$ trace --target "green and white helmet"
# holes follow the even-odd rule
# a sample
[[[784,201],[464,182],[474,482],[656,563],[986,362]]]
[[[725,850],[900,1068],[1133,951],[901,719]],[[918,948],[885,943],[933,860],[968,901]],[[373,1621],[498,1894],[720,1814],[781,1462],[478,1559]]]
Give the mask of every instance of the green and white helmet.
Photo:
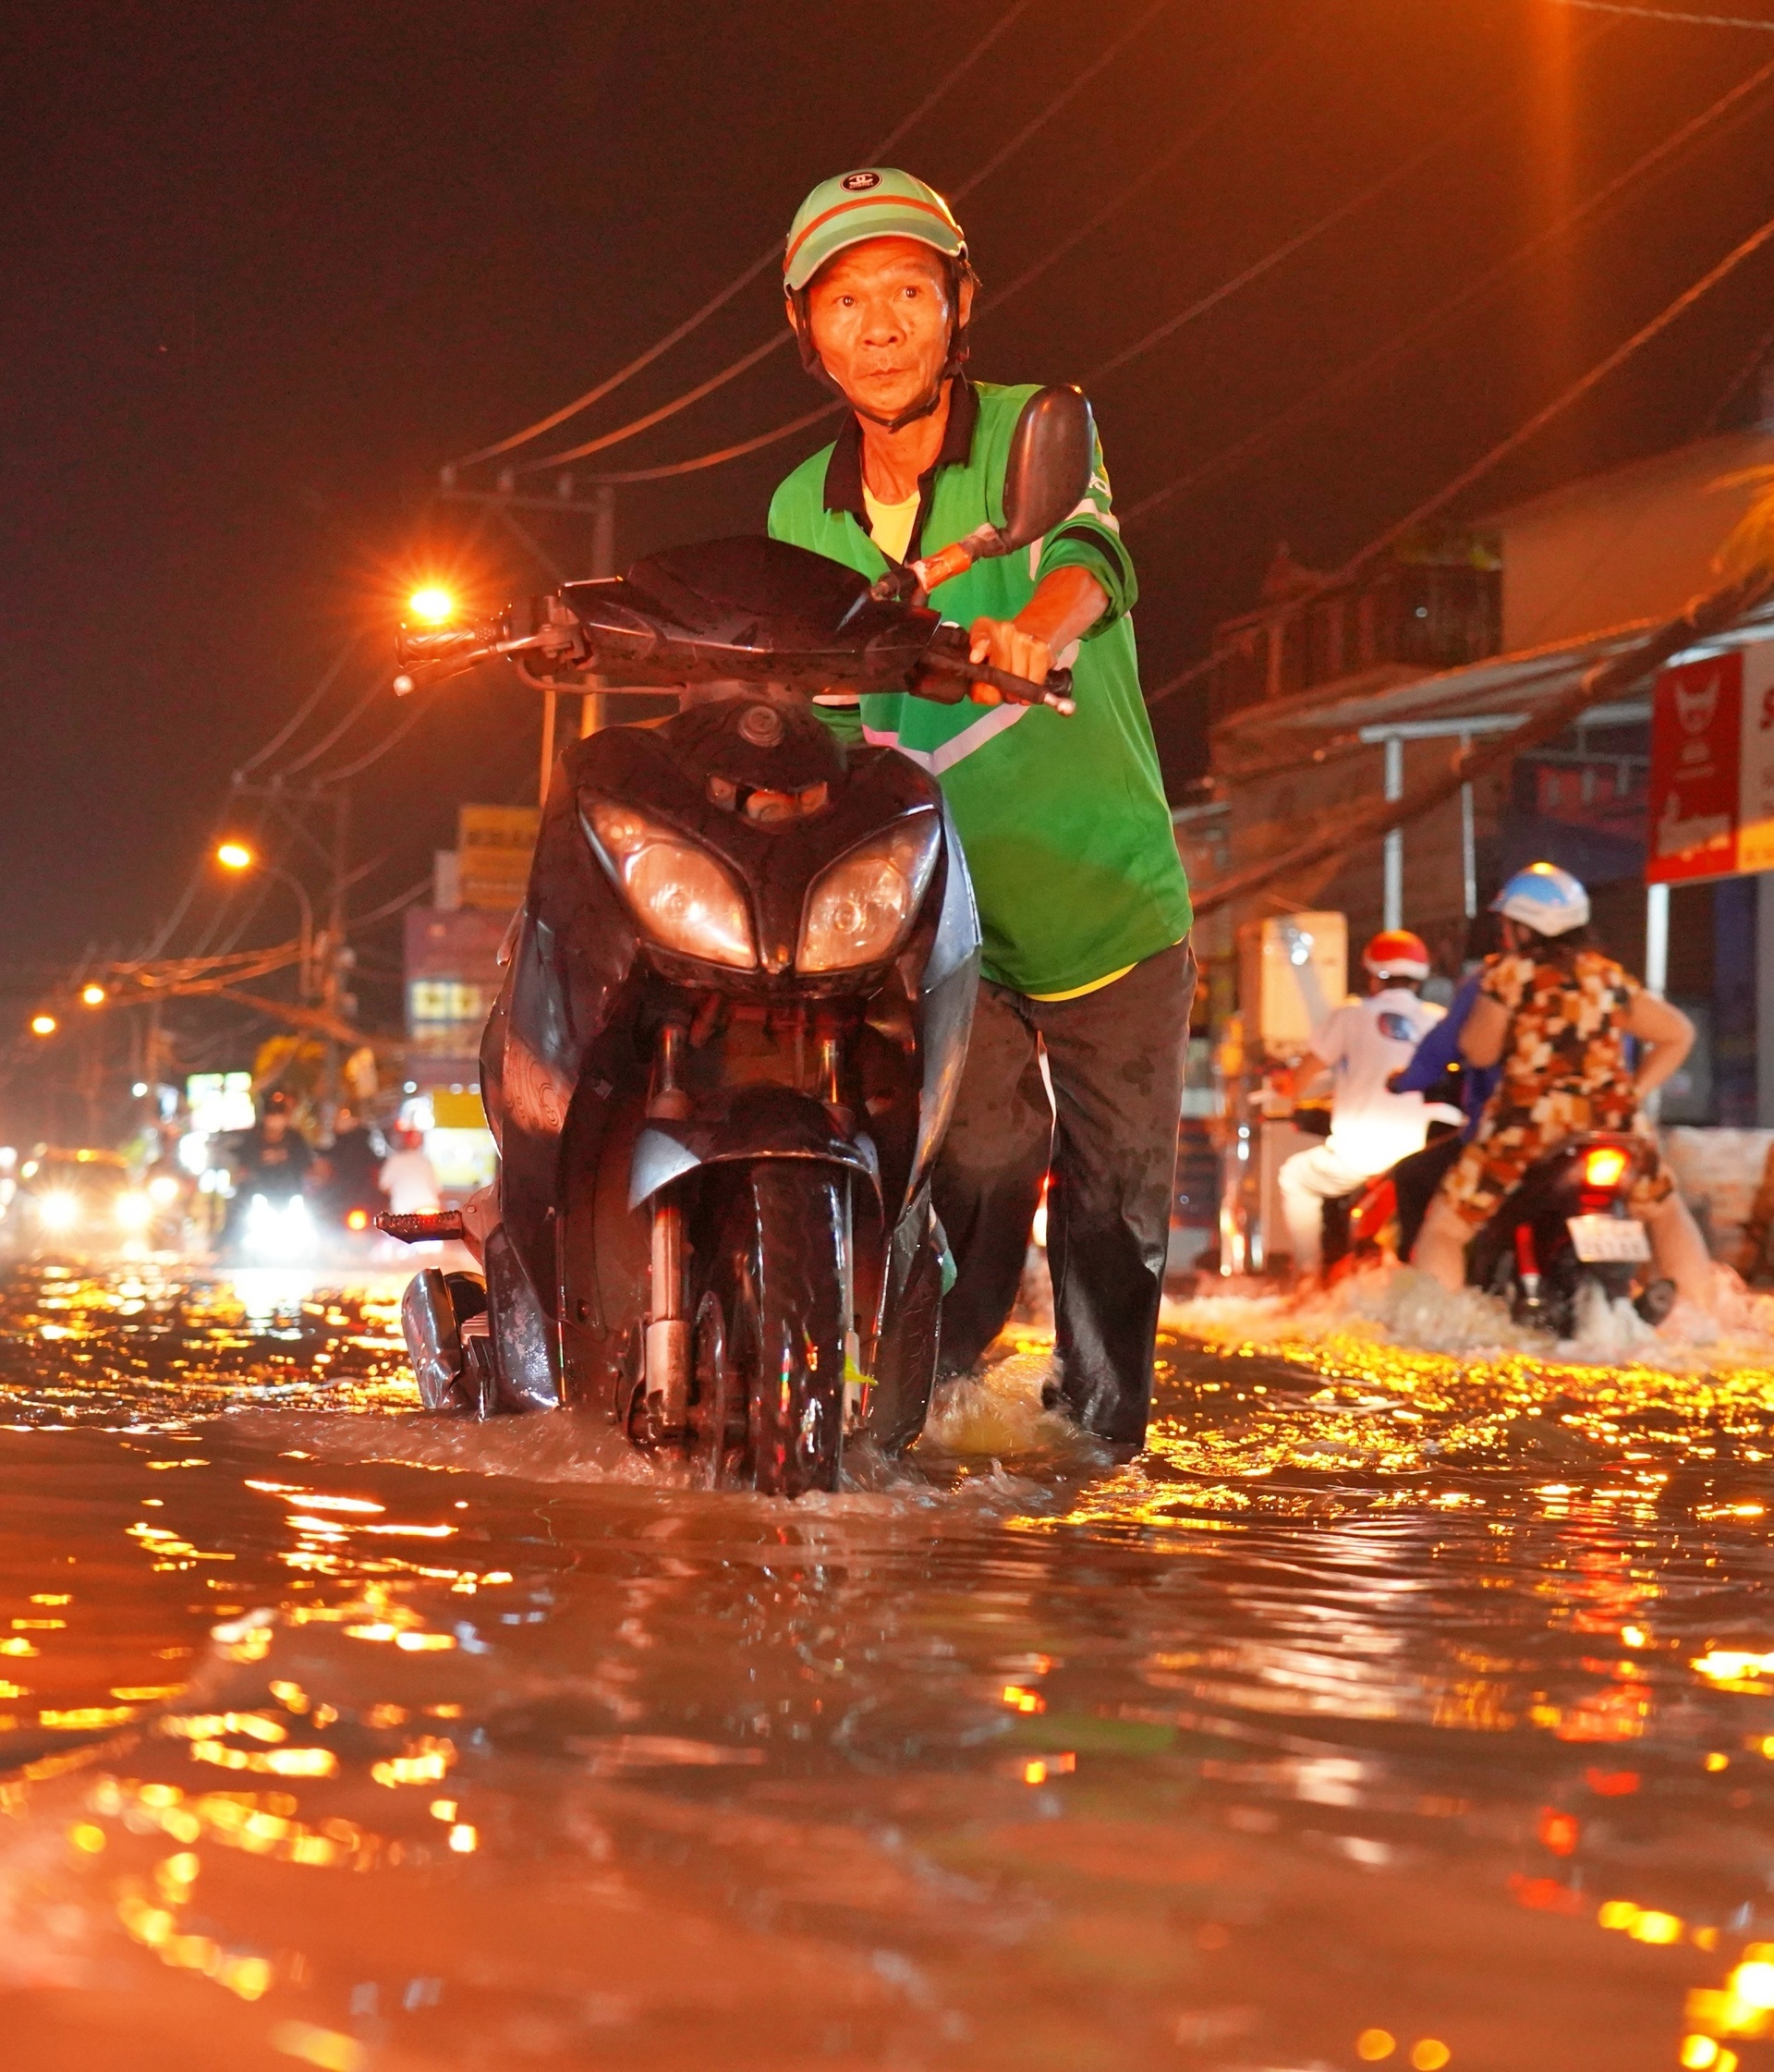
[[[908,237],[941,253],[949,267],[953,299],[949,345],[944,364],[930,395],[892,419],[883,419],[853,401],[850,407],[893,432],[939,408],[948,379],[958,372],[968,358],[967,327],[960,313],[962,282],[973,277],[965,234],[943,197],[921,180],[892,167],[857,169],[820,183],[803,201],[791,225],[784,250],[784,286],[805,369],[829,386],[837,389],[813,345],[808,313],[808,286],[823,265],[846,248],[879,238]]]
[[[784,286],[792,295],[804,289],[822,265],[845,248],[875,238],[900,237],[917,239],[965,266],[968,256],[966,237],[944,198],[923,181],[894,168],[872,167],[854,170],[820,183],[803,201],[790,227],[784,251]]]

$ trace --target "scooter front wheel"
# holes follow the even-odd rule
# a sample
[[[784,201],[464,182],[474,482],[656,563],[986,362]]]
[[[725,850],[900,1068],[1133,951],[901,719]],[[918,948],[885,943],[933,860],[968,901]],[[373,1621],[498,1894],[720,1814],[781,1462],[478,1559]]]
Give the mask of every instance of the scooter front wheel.
[[[697,1305],[700,1338],[718,1317],[720,1351],[712,1360],[698,1358],[698,1396],[717,1375],[719,1383],[691,1408],[700,1443],[713,1454],[711,1479],[788,1497],[837,1487],[842,1457],[845,1327],[843,1291],[844,1209],[841,1176],[819,1161],[795,1158],[736,1164],[711,1176],[707,1246],[698,1247],[706,1292]],[[743,1436],[736,1473],[725,1472],[736,1425],[743,1408]]]

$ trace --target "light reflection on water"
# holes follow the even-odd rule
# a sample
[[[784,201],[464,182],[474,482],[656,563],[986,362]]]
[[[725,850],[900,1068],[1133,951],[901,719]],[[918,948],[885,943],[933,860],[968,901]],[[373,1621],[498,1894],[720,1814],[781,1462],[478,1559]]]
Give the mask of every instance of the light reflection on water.
[[[419,1417],[397,1353],[395,1283],[352,1292],[196,1286],[140,1267],[104,1278],[21,1274],[0,1293],[0,1959],[10,2067],[821,2066],[1618,2068],[1765,2064],[1774,1969],[1774,1639],[1766,1534],[1774,1406],[1756,1368],[1685,1373],[1410,1354],[1355,1333],[1280,1347],[1173,1346],[1151,1450],[1125,1465],[1066,1439],[1038,1411],[1039,1360],[1018,1359],[945,1406],[943,1455],[800,1506],[674,1488],[588,1422],[565,1417],[468,1428]]]

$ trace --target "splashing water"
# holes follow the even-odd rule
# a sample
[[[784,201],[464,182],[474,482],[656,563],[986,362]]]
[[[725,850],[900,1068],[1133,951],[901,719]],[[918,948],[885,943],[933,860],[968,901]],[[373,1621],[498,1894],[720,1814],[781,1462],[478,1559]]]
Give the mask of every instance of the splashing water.
[[[943,1398],[908,1462],[858,1462],[854,1488],[801,1505],[692,1492],[577,1415],[465,1425],[421,1416],[397,1349],[394,1286],[257,1293],[133,1268],[134,1277],[21,1273],[0,1287],[0,1953],[8,2068],[500,2067],[1214,2068],[1398,2066],[1603,2072],[1756,2062],[1774,1985],[1773,1395],[1766,1303],[1739,1295],[1716,1347],[1596,1316],[1570,1349],[1528,1340],[1490,1310],[1392,1275],[1292,1310],[1253,1291],[1177,1310],[1164,1339],[1151,1446],[1114,1459],[1040,1406],[1050,1351],[1039,1335]]]

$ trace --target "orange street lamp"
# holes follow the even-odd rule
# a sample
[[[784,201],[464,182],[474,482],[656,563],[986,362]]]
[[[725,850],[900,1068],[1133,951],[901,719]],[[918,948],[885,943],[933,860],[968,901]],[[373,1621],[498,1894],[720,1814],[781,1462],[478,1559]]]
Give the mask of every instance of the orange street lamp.
[[[216,861],[230,871],[240,872],[260,869],[291,887],[298,898],[301,919],[298,949],[298,972],[301,993],[306,997],[311,991],[313,953],[315,930],[312,907],[307,891],[300,879],[284,867],[265,861],[244,843],[231,838],[219,844],[213,853]]]
[[[45,1038],[54,1034],[58,1027],[56,1019],[54,1016],[47,1013],[40,1013],[31,1019],[30,1026],[31,1032],[40,1037]]]
[[[408,609],[416,618],[434,626],[443,625],[455,616],[456,601],[451,593],[440,585],[427,584],[415,591],[408,600]]]
[[[103,986],[95,982],[90,982],[81,989],[80,998],[83,1004],[89,1007],[97,1007],[103,1005],[107,997],[106,990]]]

